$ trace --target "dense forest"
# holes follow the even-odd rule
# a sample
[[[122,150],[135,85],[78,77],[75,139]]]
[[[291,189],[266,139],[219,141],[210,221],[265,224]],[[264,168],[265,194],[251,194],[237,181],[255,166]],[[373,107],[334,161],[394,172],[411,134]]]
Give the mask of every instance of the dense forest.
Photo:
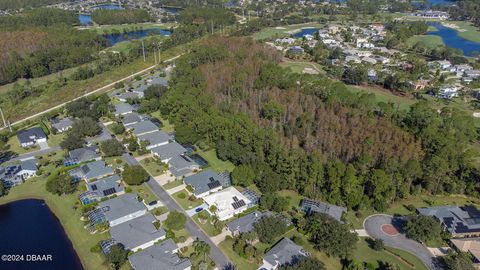
[[[12,82],[19,78],[30,78],[39,77],[81,64],[91,61],[95,57],[95,53],[107,45],[106,40],[92,32],[77,30],[71,26],[77,21],[77,16],[72,12],[55,9],[35,9],[19,15],[0,18],[0,63],[0,85]]]
[[[0,0],[0,10],[13,9],[29,8],[38,7],[65,2],[67,1],[63,0]]]
[[[476,0],[458,0],[455,7],[451,7],[449,11],[453,18],[457,20],[463,20],[472,21],[476,26],[480,26],[480,1]]]
[[[98,24],[103,25],[123,24],[132,23],[140,23],[152,21],[152,17],[150,15],[146,10],[142,9],[137,9],[115,10],[101,9],[97,9],[92,12],[92,20]]]
[[[229,1],[221,0],[159,0],[158,3],[159,6],[163,6],[184,7],[189,7],[196,6],[194,7],[202,6],[219,7],[223,7],[226,2],[228,2]],[[233,1],[236,2],[235,0]]]
[[[356,94],[349,92],[343,84],[333,81],[322,75],[298,75],[277,66],[281,55],[247,38],[234,38],[212,37],[178,62],[172,87],[162,98],[160,109],[177,127],[176,138],[183,143],[195,143],[203,147],[216,146],[219,158],[252,168],[255,173],[254,182],[264,193],[284,189],[294,189],[304,195],[357,209],[363,207],[373,207],[381,211],[393,200],[421,192],[438,193],[460,193],[477,194],[478,171],[470,165],[471,153],[465,150],[478,136],[471,117],[449,107],[438,112],[422,101],[411,107],[408,113],[400,112],[393,104],[377,103],[374,96],[367,94]]]

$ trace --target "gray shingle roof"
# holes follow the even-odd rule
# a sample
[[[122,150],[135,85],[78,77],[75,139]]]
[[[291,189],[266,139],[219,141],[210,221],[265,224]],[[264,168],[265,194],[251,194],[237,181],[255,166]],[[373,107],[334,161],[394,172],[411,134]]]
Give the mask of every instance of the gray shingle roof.
[[[191,267],[191,263],[189,259],[181,259],[173,252],[178,248],[176,244],[170,239],[163,242],[152,246],[134,254],[129,257],[129,260],[132,266],[136,270],[147,270],[158,269],[179,270],[183,270],[189,267]]]
[[[149,143],[149,145],[155,145],[163,143],[167,143],[168,141],[172,139],[172,137],[163,131],[158,130],[156,131],[138,136],[138,140],[139,139],[142,141],[148,141]]]
[[[105,176],[110,175],[114,173],[112,167],[108,166],[106,166],[105,162],[101,161],[95,161],[83,165],[74,169],[70,170],[69,174],[73,177],[76,178],[84,179],[89,180],[96,178],[96,179],[101,178]]]
[[[194,161],[189,157],[184,155],[178,155],[180,156],[173,157],[169,162],[169,168],[171,173],[177,178],[179,178],[191,173],[195,169],[199,169],[200,166]]]
[[[342,207],[330,204],[324,202],[311,200],[307,199],[303,199],[301,203],[300,207],[304,212],[309,213],[313,212],[326,214],[332,217],[338,221],[341,221],[342,214],[348,210],[344,207]]]
[[[66,117],[66,118],[59,120],[56,119],[52,120],[52,127],[57,130],[65,130],[71,128],[73,124],[73,120],[69,119],[71,118]]]
[[[138,136],[152,132],[156,131],[158,130],[158,126],[157,126],[152,122],[148,120],[144,121],[142,121],[131,125],[131,126],[128,127],[133,129],[133,134],[138,137]]]
[[[165,145],[162,145],[151,149],[152,153],[153,153],[159,156],[161,160],[168,159],[182,155],[188,151],[182,146],[176,142],[172,142]]]
[[[126,216],[142,210],[146,210],[146,206],[142,202],[137,199],[137,194],[129,193],[117,197],[100,203],[99,208],[105,209],[104,214],[108,221],[112,221]]]
[[[39,139],[42,139],[47,137],[44,132],[40,127],[36,127],[29,129],[25,130],[21,130],[17,132],[17,137],[21,144],[25,143],[29,143],[34,142]]]
[[[97,193],[100,198],[114,194],[120,192],[124,190],[124,186],[120,183],[121,177],[115,174],[114,175],[103,178],[93,182],[87,184],[87,190],[92,191]]]
[[[161,228],[157,230],[153,223],[158,220],[151,214],[147,213],[147,214],[123,223],[115,226],[110,229],[110,233],[113,239],[118,243],[122,243],[125,247],[125,248],[130,250],[144,244],[149,242],[166,236],[166,232]]]
[[[99,153],[97,153],[98,147],[94,146],[90,146],[92,147],[84,147],[76,149],[69,151],[69,159],[73,160],[79,163],[96,159],[100,157]]]
[[[458,206],[443,206],[424,208],[420,208],[416,210],[422,215],[432,216],[438,219],[450,233],[455,234],[476,233],[480,232],[480,212],[475,206],[471,205],[469,206],[460,207]]]
[[[278,261],[278,265],[292,264],[299,260],[301,257],[305,256],[305,252],[303,251],[301,246],[299,246],[292,241],[288,238],[284,238],[280,241],[265,254],[264,260],[268,262],[272,265],[276,265]]]
[[[127,103],[120,103],[115,105],[115,114],[125,114],[129,112],[131,112],[135,110],[134,107]]]
[[[207,192],[218,187],[219,183],[223,187],[229,186],[228,179],[222,177],[212,170],[206,170],[194,175],[186,177],[184,181],[186,185],[191,185],[194,190],[194,194],[197,195]],[[218,184],[216,183],[218,180]]]
[[[254,228],[255,223],[256,223],[265,216],[269,216],[273,214],[272,213],[267,211],[268,212],[265,212],[255,211],[251,213],[232,221],[227,224],[228,229],[232,232],[234,232],[238,231],[239,234],[252,231]]]
[[[125,114],[122,119],[122,122],[124,126],[134,124],[141,121],[143,119],[136,113],[132,112],[132,113]]]

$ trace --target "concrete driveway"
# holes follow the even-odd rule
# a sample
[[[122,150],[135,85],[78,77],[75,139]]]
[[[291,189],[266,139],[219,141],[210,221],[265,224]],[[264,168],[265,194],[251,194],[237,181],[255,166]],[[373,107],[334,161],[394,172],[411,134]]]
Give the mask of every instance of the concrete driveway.
[[[373,238],[382,240],[386,246],[406,251],[417,256],[430,270],[441,270],[442,268],[429,250],[424,246],[418,242],[407,238],[402,231],[402,227],[403,219],[400,217],[395,217],[387,215],[373,215],[364,220],[364,227],[367,233]],[[394,235],[387,234],[381,227],[392,225],[399,232]]]
[[[203,203],[203,204],[191,209],[187,210],[185,210],[188,216],[192,217],[193,216],[198,213],[198,212],[194,210],[201,208],[205,210],[209,209],[208,208],[208,205],[205,203]]]

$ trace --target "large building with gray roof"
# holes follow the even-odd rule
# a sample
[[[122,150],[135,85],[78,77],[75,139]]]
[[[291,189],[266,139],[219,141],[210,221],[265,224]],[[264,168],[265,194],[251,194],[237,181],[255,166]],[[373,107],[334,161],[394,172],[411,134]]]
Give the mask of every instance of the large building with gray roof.
[[[212,170],[209,169],[193,175],[186,177],[184,181],[186,185],[190,185],[193,189],[193,194],[198,198],[202,198],[214,192],[221,190],[221,189],[230,185],[229,179],[225,177],[218,174]]]
[[[300,205],[301,210],[305,212],[306,214],[319,213],[327,214],[328,215],[340,222],[342,222],[342,214],[348,210],[344,207],[342,207],[334,205],[319,201],[316,201],[308,199],[303,199]]]
[[[151,214],[147,213],[147,214],[130,220],[115,226],[110,229],[110,233],[113,239],[118,243],[123,244],[126,249],[136,252],[140,249],[145,249],[153,245],[157,241],[165,239],[166,235],[166,232],[160,228],[158,230],[154,224],[158,220]]]
[[[444,230],[452,234],[453,237],[465,237],[480,236],[480,211],[476,207],[472,205],[462,207],[456,206],[442,206],[423,208],[418,208],[417,210],[420,215],[431,216],[437,219],[441,224]]]
[[[178,250],[178,246],[170,239],[145,249],[132,255],[128,258],[131,265],[134,270],[148,270],[157,269],[180,270],[190,270],[192,265],[189,259],[185,258],[181,258],[176,254]]]
[[[98,208],[102,210],[104,217],[111,227],[115,226],[141,216],[147,212],[147,208],[141,200],[139,200],[137,194],[129,193],[117,197],[100,203]]]
[[[302,247],[296,244],[288,238],[284,238],[273,246],[265,255],[263,259],[263,265],[260,267],[267,270],[274,270],[278,268],[283,265],[290,265],[295,264],[303,257],[309,255]]]

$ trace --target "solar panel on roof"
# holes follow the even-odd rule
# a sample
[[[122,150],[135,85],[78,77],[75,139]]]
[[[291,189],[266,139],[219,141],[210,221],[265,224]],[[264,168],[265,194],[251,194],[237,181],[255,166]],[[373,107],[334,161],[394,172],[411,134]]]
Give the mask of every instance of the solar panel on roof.
[[[214,181],[209,183],[206,185],[210,188],[208,189],[213,189],[221,186],[220,182],[218,181]]]
[[[116,193],[116,192],[115,188],[110,188],[103,191],[104,196],[108,196]]]
[[[239,200],[239,201],[234,202],[232,205],[234,209],[237,209],[241,207],[246,205],[244,201],[243,200]]]
[[[94,191],[98,189],[96,185],[97,184],[92,184],[94,185],[91,185],[92,190]]]
[[[233,198],[234,202],[237,202],[238,200],[238,199],[235,195]]]

